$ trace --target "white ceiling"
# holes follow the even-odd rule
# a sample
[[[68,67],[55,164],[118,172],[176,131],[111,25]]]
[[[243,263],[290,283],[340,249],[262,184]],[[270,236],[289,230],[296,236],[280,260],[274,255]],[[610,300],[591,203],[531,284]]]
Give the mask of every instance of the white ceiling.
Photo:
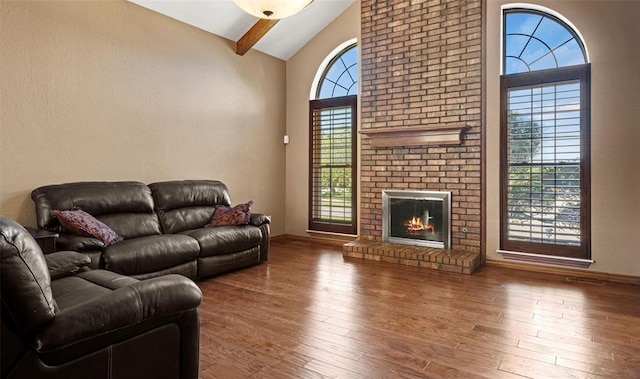
[[[230,0],[128,0],[131,2],[233,41],[238,41],[259,19],[246,13],[240,9]],[[356,0],[315,0],[299,13],[281,20],[261,39],[254,45],[255,49],[286,61],[325,27],[329,24]]]

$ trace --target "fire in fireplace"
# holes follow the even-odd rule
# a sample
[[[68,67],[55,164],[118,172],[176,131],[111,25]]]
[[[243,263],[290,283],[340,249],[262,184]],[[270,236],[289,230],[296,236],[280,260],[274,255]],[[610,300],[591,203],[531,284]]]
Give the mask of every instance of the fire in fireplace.
[[[392,191],[386,190],[382,192],[383,206],[383,219],[382,232],[384,241],[407,244],[443,248],[450,248],[450,225],[451,193],[440,191]]]
[[[426,222],[424,224],[421,217],[412,217],[411,220],[407,220],[404,224],[406,227],[406,231],[408,235],[415,236],[419,236],[424,235],[423,231],[431,230],[431,234],[435,234],[435,227],[434,223],[428,221],[434,218],[429,216],[429,211],[427,210],[425,214],[424,218]]]

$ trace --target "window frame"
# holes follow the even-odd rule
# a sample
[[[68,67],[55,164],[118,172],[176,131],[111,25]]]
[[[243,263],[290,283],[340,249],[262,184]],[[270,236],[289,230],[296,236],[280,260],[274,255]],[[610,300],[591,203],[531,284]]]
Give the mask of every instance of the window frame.
[[[311,231],[336,233],[353,235],[357,235],[357,136],[357,94],[339,97],[310,100],[309,115],[309,125],[310,129],[309,138],[309,188],[308,227]],[[314,195],[316,192],[314,186],[314,156],[320,153],[314,149],[314,111],[337,107],[351,107],[351,162],[350,166],[351,172],[351,221],[347,223],[334,220],[323,220],[314,218],[315,203],[314,202]]]
[[[591,253],[591,218],[590,211],[591,207],[590,140],[590,89],[591,85],[590,74],[590,63],[544,70],[505,75],[501,75],[500,112],[500,243],[502,250],[581,259],[590,259]],[[508,223],[509,219],[507,201],[509,179],[508,144],[508,100],[507,95],[509,88],[556,83],[573,80],[580,80],[580,228],[580,245],[578,246],[510,240],[508,236]]]

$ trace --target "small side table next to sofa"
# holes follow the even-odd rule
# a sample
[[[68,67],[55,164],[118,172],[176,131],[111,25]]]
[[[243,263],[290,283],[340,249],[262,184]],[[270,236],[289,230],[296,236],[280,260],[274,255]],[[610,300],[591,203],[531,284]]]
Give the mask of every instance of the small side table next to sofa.
[[[55,252],[56,239],[60,236],[56,233],[45,230],[35,228],[31,227],[24,227],[28,231],[38,244],[44,254]]]

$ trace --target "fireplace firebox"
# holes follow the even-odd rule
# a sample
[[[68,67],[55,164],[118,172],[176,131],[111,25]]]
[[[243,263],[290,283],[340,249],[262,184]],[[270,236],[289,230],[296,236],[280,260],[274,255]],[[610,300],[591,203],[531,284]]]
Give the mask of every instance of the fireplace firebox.
[[[382,194],[383,215],[382,232],[383,241],[395,243],[433,247],[446,249],[450,248],[451,192],[439,191],[398,191],[384,190]]]

